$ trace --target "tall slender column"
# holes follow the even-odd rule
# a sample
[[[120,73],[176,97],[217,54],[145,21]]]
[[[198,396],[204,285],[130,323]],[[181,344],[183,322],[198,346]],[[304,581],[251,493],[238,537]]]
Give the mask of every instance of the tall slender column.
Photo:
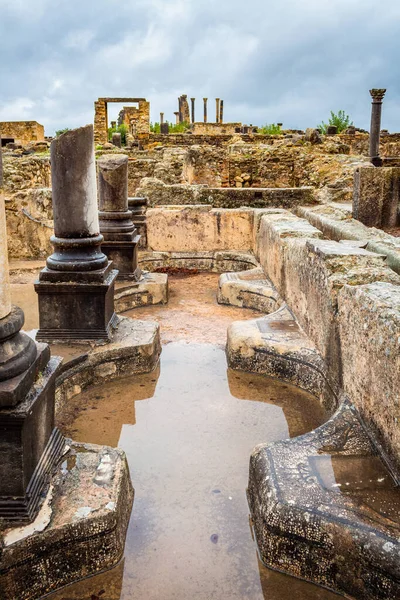
[[[220,100],[220,114],[219,118],[221,125],[223,122],[223,117],[224,101],[222,100]]]
[[[98,177],[100,230],[104,237],[102,249],[118,271],[118,279],[127,280],[139,280],[141,273],[137,263],[137,246],[140,238],[134,225],[131,212],[128,208],[128,156],[123,154],[111,154],[100,157],[98,161]]]
[[[40,328],[36,338],[48,341],[61,339],[109,339],[113,323],[117,320],[114,311],[113,289],[117,272],[111,270],[111,264],[100,248],[104,238],[100,233],[97,202],[97,192],[93,137],[93,127],[90,125],[67,132],[54,140],[51,145],[51,163],[54,227],[55,235],[50,239],[56,251],[47,259],[46,268],[40,272],[39,282],[35,287],[39,297]]]
[[[219,123],[220,111],[220,99],[218,98],[216,98],[216,123]]]
[[[191,98],[191,122],[194,123],[195,121],[195,98]]]
[[[164,112],[160,112],[160,126],[164,124]]]
[[[174,112],[174,114],[176,118],[176,124],[179,124],[180,122],[180,114],[177,110],[177,112]]]
[[[376,166],[382,166],[382,161],[379,155],[379,147],[381,123],[382,102],[386,91],[386,89],[371,89],[370,94],[372,98],[371,123],[370,132],[369,154],[371,162]]]
[[[24,314],[21,309],[11,304],[8,268],[6,223],[2,182],[0,178],[0,433],[0,450],[1,454],[0,469],[0,518],[6,521],[30,521],[35,517],[49,475],[60,454],[63,439],[58,430],[54,428],[55,375],[61,360],[57,358],[50,359],[49,347],[44,344],[37,344],[21,330],[24,323]],[[0,149],[0,166],[3,160]]]
[[[204,123],[207,123],[207,104],[208,98],[203,98],[204,108]]]

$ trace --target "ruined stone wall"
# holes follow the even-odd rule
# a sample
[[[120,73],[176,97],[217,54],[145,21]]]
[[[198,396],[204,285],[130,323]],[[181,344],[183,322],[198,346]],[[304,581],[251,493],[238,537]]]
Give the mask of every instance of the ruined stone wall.
[[[52,249],[49,239],[53,232],[53,217],[52,210],[50,162],[49,157],[30,156],[26,157],[22,156],[17,159],[8,153],[3,153],[4,184],[9,256],[13,258],[35,259],[47,257]]]
[[[35,141],[44,141],[44,126],[34,121],[21,121],[19,122],[0,122],[0,133],[2,137],[12,139],[19,144],[24,144]]]
[[[237,130],[241,128],[242,124],[238,122],[236,123],[212,123],[196,122],[192,124],[191,129],[194,135],[210,136],[217,135],[233,135],[239,133]]]

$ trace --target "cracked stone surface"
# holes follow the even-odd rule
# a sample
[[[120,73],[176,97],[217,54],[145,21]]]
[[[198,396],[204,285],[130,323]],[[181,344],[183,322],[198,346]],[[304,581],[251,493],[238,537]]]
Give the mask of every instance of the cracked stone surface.
[[[90,574],[98,573],[115,565],[120,561],[123,554],[126,532],[132,507],[133,495],[125,453],[120,450],[107,447],[73,442],[69,440],[57,469],[52,478],[48,494],[35,522],[23,528],[11,528],[3,531],[3,544],[0,566],[0,593],[2,600],[34,600],[60,587]]]
[[[257,446],[251,454],[248,497],[254,529],[262,561],[268,566],[301,578],[309,580],[360,600],[392,600],[400,596],[400,521],[398,509],[400,498],[399,489],[363,426],[357,411],[345,398],[337,413],[318,429],[298,438]]]

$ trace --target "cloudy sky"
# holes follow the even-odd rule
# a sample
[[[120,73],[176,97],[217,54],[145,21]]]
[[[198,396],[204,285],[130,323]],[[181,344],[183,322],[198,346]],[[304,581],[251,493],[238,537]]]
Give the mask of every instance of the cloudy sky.
[[[359,127],[369,128],[370,100],[368,90],[372,87],[386,87],[382,126],[392,131],[400,131],[400,0],[33,0],[0,0],[0,120],[36,120],[45,125],[46,135],[52,135],[56,129],[79,126],[93,121],[93,102],[99,96],[127,96],[146,97],[151,103],[151,120],[159,120],[159,111],[164,111],[167,119],[173,120],[178,96],[183,93],[197,98],[197,117],[201,118],[202,98],[209,97],[209,115],[214,110],[214,97],[223,97],[225,104],[225,120],[256,124],[283,122],[285,127],[298,128],[313,126],[328,118],[330,110],[345,110]]]

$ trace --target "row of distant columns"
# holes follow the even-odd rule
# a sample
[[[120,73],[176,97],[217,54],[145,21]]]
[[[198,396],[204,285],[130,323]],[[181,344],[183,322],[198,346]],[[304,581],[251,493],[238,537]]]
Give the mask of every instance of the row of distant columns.
[[[224,101],[219,98],[216,98],[216,124],[222,124],[223,122]],[[206,123],[208,122],[208,111],[207,106],[208,98],[203,98],[203,122]],[[195,98],[191,98],[191,123],[195,123]],[[181,111],[176,111],[174,112],[176,123],[177,124],[181,123]],[[161,133],[166,124],[164,121],[164,114],[162,111],[160,114],[160,121]]]

